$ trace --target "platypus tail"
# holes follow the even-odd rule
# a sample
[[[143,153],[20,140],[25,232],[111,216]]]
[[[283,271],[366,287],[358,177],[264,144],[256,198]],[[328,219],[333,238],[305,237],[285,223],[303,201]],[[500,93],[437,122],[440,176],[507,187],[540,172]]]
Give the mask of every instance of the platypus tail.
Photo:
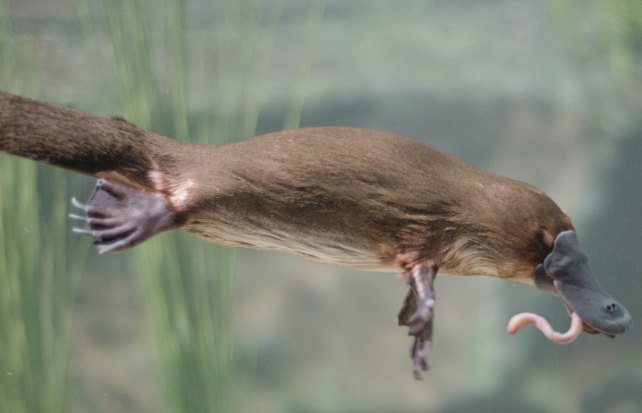
[[[0,91],[0,151],[100,178],[94,191],[85,205],[73,199],[74,205],[83,211],[84,215],[71,214],[72,218],[85,222],[90,229],[74,229],[80,233],[90,235],[101,253],[129,248],[160,232],[174,229],[182,224],[184,217],[179,211],[174,211],[166,201],[163,178],[176,162],[177,145],[181,143],[143,130],[119,117],[106,118],[52,105]]]
[[[22,97],[0,91],[0,151],[34,160],[92,176],[100,176],[104,173],[115,172],[140,185],[150,188],[154,186],[149,177],[149,172],[166,163],[172,155],[171,147],[180,143],[141,129],[119,117],[100,117]]]

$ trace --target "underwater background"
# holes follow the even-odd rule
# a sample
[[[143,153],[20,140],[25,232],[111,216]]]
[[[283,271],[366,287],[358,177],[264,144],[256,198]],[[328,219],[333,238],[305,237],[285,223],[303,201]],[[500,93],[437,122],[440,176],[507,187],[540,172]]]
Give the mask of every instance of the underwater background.
[[[548,194],[572,218],[596,280],[631,312],[634,330],[614,339],[586,334],[567,346],[552,344],[531,326],[510,337],[505,328],[511,316],[526,310],[544,315],[560,331],[571,323],[561,300],[527,285],[481,277],[438,276],[434,341],[422,382],[413,380],[409,338],[396,319],[408,286],[392,274],[359,272],[317,264],[281,254],[209,245],[181,230],[159,236],[127,252],[98,256],[89,239],[71,233],[71,196],[86,200],[96,180],[0,153],[0,413],[117,412],[258,412],[273,413],[538,412],[605,413],[642,412],[642,281],[642,3],[637,0],[517,0],[369,0],[0,0],[0,89],[98,115],[119,115],[145,129],[179,140],[206,143],[235,142],[262,133],[307,126],[347,126],[385,130],[426,143],[485,170],[533,184]]]

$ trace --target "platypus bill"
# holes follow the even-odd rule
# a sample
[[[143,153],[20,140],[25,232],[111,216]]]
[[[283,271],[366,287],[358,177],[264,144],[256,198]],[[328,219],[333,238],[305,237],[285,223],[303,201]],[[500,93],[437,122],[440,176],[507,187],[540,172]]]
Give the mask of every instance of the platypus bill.
[[[0,92],[0,151],[101,178],[86,204],[72,200],[85,214],[71,214],[90,228],[73,230],[91,236],[101,253],[129,248],[159,233],[182,227],[205,240],[219,244],[285,252],[322,263],[354,269],[400,272],[411,287],[398,317],[414,339],[412,353],[415,375],[427,369],[426,356],[431,337],[435,298],[433,283],[437,272],[461,275],[484,275],[528,283],[562,297],[574,321],[567,334],[555,333],[545,319],[529,313],[516,315],[507,327],[512,334],[525,324],[534,324],[556,343],[572,342],[582,331],[612,336],[626,332],[633,323],[626,309],[602,290],[591,276],[571,221],[549,197],[530,185],[483,171],[440,151],[391,133],[360,129],[328,127],[291,130],[256,137],[240,143],[221,145],[184,144],[140,129],[119,117],[103,118]]]

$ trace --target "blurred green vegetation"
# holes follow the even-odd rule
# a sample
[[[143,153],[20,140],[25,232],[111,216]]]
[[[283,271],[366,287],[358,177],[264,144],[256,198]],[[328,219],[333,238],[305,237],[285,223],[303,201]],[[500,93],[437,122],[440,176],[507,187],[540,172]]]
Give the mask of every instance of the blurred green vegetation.
[[[70,347],[71,324],[75,294],[89,245],[69,235],[67,215],[68,203],[72,192],[77,192],[79,180],[60,170],[53,171],[32,161],[6,155],[0,156],[0,413],[66,413],[72,410]],[[40,89],[42,51],[38,39],[10,35],[10,16],[6,3],[0,1],[0,89],[37,99]]]
[[[188,46],[184,0],[161,0],[155,9],[160,15],[160,31],[150,28],[145,2],[134,0],[74,0],[79,26],[86,41],[98,94],[113,95],[111,84],[118,87],[117,100],[107,97],[99,102],[102,110],[118,114],[145,129],[183,141],[214,144],[234,142],[254,136],[263,92],[262,82],[267,72],[284,1],[267,2],[254,0],[220,2],[214,28],[200,33]],[[71,263],[66,250],[79,242],[68,240],[67,205],[72,193],[79,194],[78,185],[70,185],[65,173],[24,160],[4,155],[1,166],[0,242],[2,309],[0,316],[0,373],[0,411],[13,412],[69,412],[72,408],[70,393],[69,335],[74,293],[88,244],[85,239]],[[232,371],[232,308],[235,249],[207,244],[181,230],[149,241],[130,254],[132,273],[141,275],[153,336],[153,347],[161,368],[166,410],[174,412],[223,412],[233,410]],[[38,99],[41,53],[37,38],[13,35],[8,4],[0,0],[0,53],[2,90]],[[190,113],[187,89],[190,53],[216,56],[197,81],[209,90],[210,113]],[[305,94],[295,93],[287,121],[289,128],[298,126]],[[323,13],[324,1],[317,0],[309,13],[315,24],[308,37],[309,46],[313,45]],[[311,48],[301,61],[298,85],[303,86],[310,69],[313,54]],[[37,185],[48,187],[55,203],[39,208]],[[49,172],[38,180],[38,168]],[[263,35],[256,36],[259,25]]]
[[[630,77],[635,61],[642,58],[642,3],[638,0],[593,0],[589,1],[567,0],[548,0],[549,8],[558,25],[560,31],[564,33],[572,48],[577,52],[585,53],[591,49],[602,48],[606,50],[607,60],[613,74],[621,79]],[[595,19],[603,34],[599,39],[585,36],[587,20],[591,23],[591,19]]]
[[[639,117],[639,106],[631,105],[639,89],[640,32],[638,2],[549,0],[548,5],[577,58],[571,68],[550,30],[548,16],[530,2],[434,2],[412,1],[363,3],[315,0],[308,3],[261,0],[194,2],[170,0],[73,0],[78,19],[30,21],[19,29],[12,28],[5,0],[0,3],[0,89],[46,99],[94,113],[122,115],[139,126],[176,139],[204,143],[228,143],[253,136],[259,122],[260,104],[268,93],[264,78],[271,76],[271,113],[262,129],[297,128],[303,112],[311,125],[346,125],[388,130],[437,146],[480,166],[510,165],[544,190],[551,182],[537,181],[537,164],[566,193],[596,171],[590,140],[608,141],[612,135],[588,129],[586,125],[625,107]],[[610,343],[591,336],[561,349],[542,343],[535,334],[508,339],[497,333],[511,309],[541,305],[567,322],[561,304],[540,293],[500,282],[440,279],[440,329],[430,373],[423,384],[410,382],[404,332],[393,324],[398,304],[392,285],[368,274],[334,277],[342,270],[320,267],[293,268],[301,263],[275,254],[259,255],[280,262],[275,271],[257,259],[236,264],[236,250],[210,245],[180,230],[154,239],[123,255],[129,259],[132,279],[142,282],[152,338],[149,344],[162,373],[157,378],[143,367],[133,383],[157,380],[164,400],[147,402],[168,412],[234,411],[234,393],[271,411],[313,412],[346,411],[414,411],[442,404],[442,411],[493,411],[484,398],[507,407],[506,393],[520,400],[573,408],[584,391],[621,365],[639,371],[638,336],[628,335]],[[0,412],[72,411],[73,399],[89,398],[87,387],[70,384],[69,342],[73,297],[89,240],[71,236],[66,218],[69,197],[81,194],[71,174],[0,153]],[[246,312],[242,343],[251,350],[236,347],[238,366],[234,366],[232,303],[235,292],[234,271],[239,264],[267,276],[252,278],[253,295],[238,307]],[[121,389],[113,398],[128,412],[144,405],[121,401],[145,393],[120,382],[121,388],[92,383],[96,389]],[[108,376],[116,382],[140,367],[107,369],[99,362],[76,377]],[[559,97],[568,95],[592,103],[597,116],[576,117]],[[626,252],[621,241],[601,245],[608,228],[598,234],[600,249]],[[216,10],[198,23],[199,9],[186,13],[186,5],[202,7],[206,3]],[[600,273],[624,280],[632,271],[607,268]],[[82,354],[83,360],[109,360],[102,349]],[[317,35],[325,43],[323,60],[315,61]],[[108,410],[109,402],[92,399],[87,405]],[[619,89],[623,83],[631,99],[623,104]],[[463,399],[476,391],[481,395],[462,408]],[[128,364],[130,354],[120,348],[116,357]],[[615,259],[607,256],[592,265],[611,265]],[[566,198],[595,189],[592,182]],[[103,310],[94,303],[84,304],[96,314]],[[47,65],[48,81],[42,81],[41,67]],[[316,106],[303,107],[313,93]],[[632,188],[640,183],[628,170]],[[620,178],[617,186],[632,192]],[[625,229],[636,228],[632,217]],[[259,369],[247,374],[258,359]],[[289,18],[285,30],[281,16]]]
[[[194,48],[188,47],[185,17],[185,2],[180,0],[162,0],[156,10],[163,30],[154,33],[148,26],[143,2],[134,0],[86,1],[77,3],[78,14],[84,28],[91,33],[98,51],[99,34],[91,31],[93,27],[106,26],[108,41],[112,49],[116,83],[119,89],[120,104],[110,109],[142,128],[183,141],[214,144],[234,142],[254,136],[261,102],[259,89],[268,66],[271,48],[279,21],[282,2],[269,3],[253,0],[220,2],[217,22],[212,31],[201,33],[200,48],[213,48],[214,61],[207,77],[198,80],[213,96],[209,113],[196,116],[189,112],[187,91],[189,54]],[[211,245],[181,231],[155,238],[133,251],[133,272],[141,275],[154,338],[153,345],[162,369],[167,412],[224,412],[233,410],[232,328],[231,321],[234,270],[236,255],[235,249]],[[267,26],[267,34],[258,45],[255,31],[258,25]],[[91,21],[89,10],[97,10],[96,16],[106,16],[104,21]],[[110,78],[110,73],[103,70],[96,77]]]

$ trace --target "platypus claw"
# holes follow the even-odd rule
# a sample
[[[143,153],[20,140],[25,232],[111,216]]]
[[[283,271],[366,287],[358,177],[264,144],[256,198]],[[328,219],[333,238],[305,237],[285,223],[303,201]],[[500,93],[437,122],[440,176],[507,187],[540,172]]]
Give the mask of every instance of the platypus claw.
[[[413,373],[416,380],[420,380],[421,378],[420,371],[428,371],[429,368],[426,360],[428,355],[429,347],[432,342],[433,323],[432,318],[422,322],[422,328],[413,334],[415,337],[413,345],[411,349],[411,357],[413,361]],[[413,331],[413,326],[411,324],[409,334]]]
[[[72,203],[75,207],[84,211],[87,212],[89,208],[87,205],[81,203],[74,197],[72,197],[71,201]],[[79,217],[74,215],[72,218],[77,219],[76,217]]]
[[[413,361],[413,375],[416,380],[421,380],[421,371],[428,371],[429,367],[426,360],[427,356],[427,342],[423,339],[416,337],[411,350],[411,357]]]

